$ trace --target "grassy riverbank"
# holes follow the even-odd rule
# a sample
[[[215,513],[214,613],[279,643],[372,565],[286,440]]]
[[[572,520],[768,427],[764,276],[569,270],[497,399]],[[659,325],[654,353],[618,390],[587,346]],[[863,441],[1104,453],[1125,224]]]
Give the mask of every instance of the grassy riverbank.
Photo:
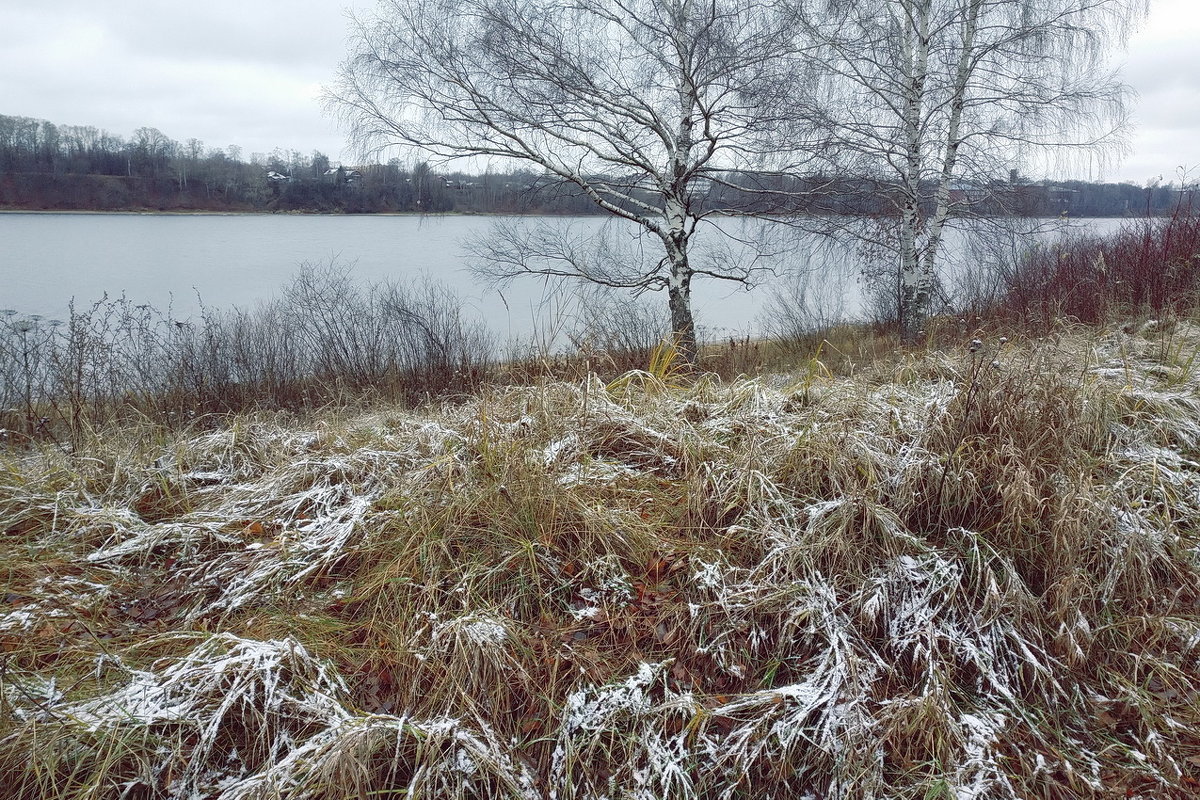
[[[1132,330],[1063,329],[1033,342],[986,337],[977,345],[893,357],[836,378],[815,359],[788,373],[735,381],[633,372],[605,385],[596,379],[481,390],[464,402],[416,412],[397,408],[296,418],[239,416],[216,428],[171,433],[157,426],[108,432],[69,455],[53,448],[0,454],[0,558],[7,586],[1,618],[0,780],[13,798],[701,797],[1188,797],[1200,786],[1196,650],[1200,643],[1200,378],[1194,370],[1200,330],[1184,322]]]

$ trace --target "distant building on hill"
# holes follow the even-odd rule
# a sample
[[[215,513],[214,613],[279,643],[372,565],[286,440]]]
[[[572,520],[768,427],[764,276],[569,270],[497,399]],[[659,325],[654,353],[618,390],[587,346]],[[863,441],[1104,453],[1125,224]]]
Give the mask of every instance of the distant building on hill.
[[[339,166],[325,171],[324,176],[327,180],[331,180],[335,182],[353,184],[360,182],[363,176],[361,170]]]

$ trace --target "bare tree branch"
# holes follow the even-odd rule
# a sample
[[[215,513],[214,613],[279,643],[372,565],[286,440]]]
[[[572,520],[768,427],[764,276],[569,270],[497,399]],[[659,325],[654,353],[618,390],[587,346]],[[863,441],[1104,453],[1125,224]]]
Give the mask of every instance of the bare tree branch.
[[[576,186],[603,211],[636,224],[660,243],[657,258],[620,264],[611,249],[588,253],[544,230],[522,231],[501,225],[492,243],[478,242],[480,268],[494,279],[507,280],[526,274],[573,278],[638,291],[666,289],[673,330],[689,358],[696,348],[690,284],[694,275],[746,282],[759,268],[754,257],[742,264],[691,264],[690,244],[700,221],[713,214],[748,214],[745,197],[733,191],[724,205],[710,191],[733,173],[773,182],[812,158],[818,138],[807,118],[811,110],[793,91],[795,76],[803,72],[804,54],[789,8],[770,0],[398,0],[383,0],[373,17],[356,20],[352,52],[327,98],[362,147],[406,146],[446,158],[503,159],[525,162]]]
[[[824,80],[815,91],[831,141],[831,173],[873,177],[857,184],[876,194],[884,210],[877,226],[845,225],[839,230],[888,255],[899,284],[897,312],[907,336],[914,336],[923,323],[936,281],[944,229],[952,218],[1002,213],[1016,195],[1010,176],[1031,169],[1047,169],[1058,154],[1097,158],[1121,150],[1128,90],[1102,67],[1113,46],[1123,43],[1132,22],[1146,12],[1146,0],[795,0],[798,25],[813,47],[808,52]]]

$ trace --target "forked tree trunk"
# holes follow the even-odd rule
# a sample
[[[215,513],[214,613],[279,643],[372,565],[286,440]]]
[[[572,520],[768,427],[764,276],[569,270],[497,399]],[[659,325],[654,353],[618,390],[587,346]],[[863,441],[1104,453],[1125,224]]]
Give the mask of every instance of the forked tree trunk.
[[[963,141],[960,131],[966,95],[974,67],[975,42],[983,0],[970,0],[961,23],[961,47],[955,77],[945,140],[941,154],[941,166],[936,188],[934,213],[929,225],[929,231],[918,280],[919,292],[923,292],[927,310],[931,302],[936,279],[935,268],[942,242],[944,230],[951,210],[951,183],[956,172],[959,149]]]

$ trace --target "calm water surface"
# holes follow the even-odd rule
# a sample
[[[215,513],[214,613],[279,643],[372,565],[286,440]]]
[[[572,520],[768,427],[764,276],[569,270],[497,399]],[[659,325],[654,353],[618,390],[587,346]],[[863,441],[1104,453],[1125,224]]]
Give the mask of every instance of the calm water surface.
[[[303,264],[326,264],[332,261],[351,266],[353,275],[362,283],[434,277],[453,288],[472,312],[485,320],[498,336],[525,339],[537,328],[552,325],[563,294],[534,277],[517,280],[500,292],[481,283],[467,270],[463,239],[486,231],[495,218],[463,216],[428,217],[408,216],[202,215],[4,213],[0,215],[0,307],[51,317],[63,317],[72,298],[82,308],[108,294],[151,304],[183,320],[198,313],[201,300],[210,307],[252,306],[277,294]],[[769,285],[748,292],[725,282],[697,278],[693,288],[696,315],[702,334],[713,337],[757,332]],[[846,310],[853,313],[859,302],[854,276],[831,268],[821,282],[840,284],[834,293],[846,297]],[[605,219],[591,216],[565,222],[586,233],[598,231]],[[780,262],[783,272],[806,260],[805,253],[793,252]],[[665,307],[665,298],[651,293],[647,300]],[[1114,221],[1097,221],[1092,225],[1110,226]]]
[[[108,294],[151,304],[182,319],[199,312],[199,299],[210,307],[251,306],[275,296],[304,263],[326,264],[333,260],[352,267],[352,274],[364,284],[391,279],[400,281],[429,276],[446,283],[464,298],[464,302],[502,336],[527,337],[537,321],[544,325],[562,301],[562,293],[532,277],[516,281],[501,292],[482,284],[465,266],[464,238],[486,231],[493,221],[487,217],[85,214],[0,213],[0,307],[52,317],[64,315],[72,298],[82,307]],[[712,333],[752,332],[762,295],[711,281],[696,281],[696,313]],[[598,230],[604,219],[587,217],[568,221],[586,232]]]

